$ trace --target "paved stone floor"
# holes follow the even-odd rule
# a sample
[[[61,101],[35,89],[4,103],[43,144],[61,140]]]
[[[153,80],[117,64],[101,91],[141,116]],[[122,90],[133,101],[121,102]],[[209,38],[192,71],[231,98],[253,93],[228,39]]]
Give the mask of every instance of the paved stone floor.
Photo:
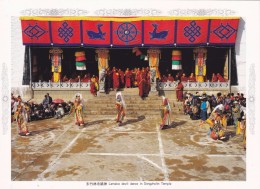
[[[213,141],[207,134],[206,127],[198,128],[199,121],[191,121],[188,116],[179,113],[173,115],[174,121],[172,126],[163,130],[159,130],[160,117],[158,111],[158,116],[150,116],[145,115],[137,117],[127,117],[123,126],[118,127],[114,121],[112,116],[85,116],[86,123],[84,128],[80,128],[74,124],[72,115],[68,115],[61,119],[52,119],[30,122],[29,127],[33,135],[25,137],[17,135],[17,128],[15,123],[12,124],[12,180],[19,181],[43,180],[52,181],[147,181],[218,180],[246,180],[246,153],[242,145],[242,135],[236,136],[233,126],[228,126],[228,132],[230,135],[229,141]]]

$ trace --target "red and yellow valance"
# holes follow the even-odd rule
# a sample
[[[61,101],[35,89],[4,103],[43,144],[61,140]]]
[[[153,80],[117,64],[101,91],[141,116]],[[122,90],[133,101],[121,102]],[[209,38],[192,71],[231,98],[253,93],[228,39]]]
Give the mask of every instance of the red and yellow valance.
[[[24,45],[49,46],[80,46],[103,47],[113,46],[114,47],[122,47],[141,46],[145,47],[156,46],[160,47],[163,46],[235,46],[239,22],[240,17],[132,17],[134,18],[123,17],[119,18],[115,17],[20,17],[21,21],[23,42]]]

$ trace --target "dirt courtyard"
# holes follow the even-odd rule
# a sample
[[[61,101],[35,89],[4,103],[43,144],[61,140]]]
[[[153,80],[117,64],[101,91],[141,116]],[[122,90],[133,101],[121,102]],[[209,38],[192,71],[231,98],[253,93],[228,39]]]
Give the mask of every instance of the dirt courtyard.
[[[173,126],[162,130],[159,129],[160,115],[158,111],[158,116],[141,115],[137,117],[126,117],[125,123],[119,127],[113,120],[114,116],[85,116],[85,126],[80,128],[74,124],[74,119],[73,115],[68,115],[60,119],[51,119],[29,122],[29,128],[32,133],[32,136],[18,136],[16,123],[12,123],[12,135],[11,139],[12,151],[12,181],[33,181],[37,180],[42,181],[158,181],[221,180],[242,181],[246,180],[246,152],[243,148],[242,143],[242,135],[235,135],[235,130],[233,126],[229,126],[227,131],[230,136],[229,141],[214,141],[208,136],[206,127],[198,127],[199,121],[193,121],[186,115],[179,113],[173,113]]]

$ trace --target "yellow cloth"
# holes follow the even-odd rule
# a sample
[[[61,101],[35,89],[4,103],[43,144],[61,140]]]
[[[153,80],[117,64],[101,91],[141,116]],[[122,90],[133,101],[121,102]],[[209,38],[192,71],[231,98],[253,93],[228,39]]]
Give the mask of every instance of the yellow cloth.
[[[238,126],[237,127],[236,134],[241,134],[240,122],[238,120]]]
[[[196,76],[196,80],[199,82],[204,82],[204,76]]]
[[[54,72],[53,75],[53,82],[59,82],[60,78],[60,73],[58,73]]]
[[[173,50],[172,53],[172,55],[182,55],[182,54],[180,50]]]
[[[58,72],[61,72],[61,66],[58,66]],[[52,66],[52,72],[56,72],[54,70],[54,66]]]
[[[212,126],[214,125],[213,121],[211,119],[207,119],[206,122],[207,123]]]

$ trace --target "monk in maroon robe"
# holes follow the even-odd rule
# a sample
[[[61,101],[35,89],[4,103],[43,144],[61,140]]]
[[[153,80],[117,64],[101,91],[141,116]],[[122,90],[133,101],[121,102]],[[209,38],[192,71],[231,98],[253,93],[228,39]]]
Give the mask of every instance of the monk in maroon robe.
[[[119,74],[117,70],[113,72],[113,89],[116,90],[119,88]]]
[[[178,81],[178,86],[177,84],[176,91],[177,101],[182,101],[183,99],[183,91],[184,87],[182,83],[180,82],[182,81]]]
[[[173,82],[174,80],[173,76],[170,75],[172,74],[168,74],[168,78],[167,79],[168,81]]]
[[[218,80],[217,76],[216,76],[214,72],[212,75],[212,80],[210,81],[215,82],[219,81]]]
[[[62,82],[68,82],[69,80],[66,75],[62,78]]]
[[[187,78],[185,73],[183,73],[181,77],[181,82],[187,82],[188,80],[188,78]]]
[[[136,81],[138,84],[138,86],[141,80],[141,72],[139,68],[138,67],[136,74]]]
[[[193,73],[191,73],[188,79],[190,82],[196,82],[196,78],[195,78]]]
[[[219,82],[226,82],[226,80],[218,73],[217,72],[217,77]]]
[[[131,72],[128,67],[125,72],[125,86],[126,88],[130,88],[131,86]]]
[[[125,85],[124,76],[124,72],[120,69],[118,70],[120,82],[121,85],[119,86],[122,87]]]

